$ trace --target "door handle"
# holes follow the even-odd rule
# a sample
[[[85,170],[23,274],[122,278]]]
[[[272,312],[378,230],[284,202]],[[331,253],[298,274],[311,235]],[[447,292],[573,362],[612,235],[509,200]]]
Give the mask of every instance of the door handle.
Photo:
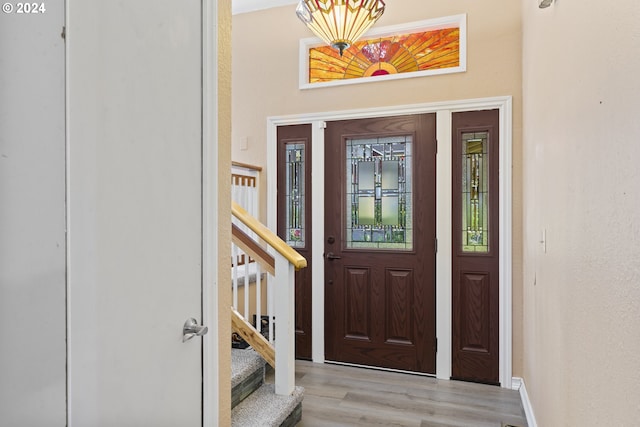
[[[183,343],[189,340],[195,336],[201,336],[205,335],[208,331],[208,327],[204,326],[198,325],[196,319],[190,317],[185,323],[183,327]]]
[[[341,256],[337,256],[333,254],[335,253],[329,252],[324,256],[329,260],[334,260],[341,259]]]

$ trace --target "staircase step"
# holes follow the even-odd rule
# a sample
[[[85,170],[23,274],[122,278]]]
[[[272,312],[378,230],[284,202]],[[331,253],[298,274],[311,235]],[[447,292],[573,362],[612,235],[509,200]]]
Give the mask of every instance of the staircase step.
[[[275,394],[275,386],[272,384],[265,384],[255,391],[232,410],[232,426],[241,427],[291,427],[298,424],[301,418],[302,404],[304,388],[296,386],[291,396],[280,396]]]
[[[232,349],[232,376],[231,380],[232,390],[232,409],[263,384],[265,372],[265,361],[254,349]]]

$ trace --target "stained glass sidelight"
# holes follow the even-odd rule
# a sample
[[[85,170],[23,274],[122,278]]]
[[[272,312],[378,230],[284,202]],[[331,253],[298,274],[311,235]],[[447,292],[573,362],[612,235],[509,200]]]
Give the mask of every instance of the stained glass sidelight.
[[[304,192],[305,184],[305,148],[304,144],[291,143],[286,145],[285,152],[286,186],[286,240],[289,245],[293,247],[305,247],[304,211],[305,205],[305,196]]]
[[[489,252],[489,181],[488,132],[471,132],[462,134],[462,246],[463,252]]]
[[[413,250],[412,177],[412,136],[398,136],[392,137],[357,139],[348,139],[346,145],[346,174],[347,178],[346,199],[347,212],[346,223],[346,248],[408,250]]]

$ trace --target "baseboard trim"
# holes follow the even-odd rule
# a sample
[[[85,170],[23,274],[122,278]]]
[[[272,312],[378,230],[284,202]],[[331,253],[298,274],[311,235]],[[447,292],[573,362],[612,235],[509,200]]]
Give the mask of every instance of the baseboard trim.
[[[526,388],[525,383],[523,378],[513,377],[512,380],[512,389],[519,391],[528,426],[529,427],[537,427],[537,423],[529,397]]]

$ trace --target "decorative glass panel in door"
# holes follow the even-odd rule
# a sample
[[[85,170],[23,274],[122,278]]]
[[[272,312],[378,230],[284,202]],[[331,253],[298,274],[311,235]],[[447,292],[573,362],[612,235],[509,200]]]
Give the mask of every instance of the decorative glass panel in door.
[[[401,136],[358,139],[347,139],[346,148],[346,205],[351,208],[346,210],[346,248],[397,250],[413,250],[412,174],[412,136]]]
[[[305,229],[304,225],[305,209],[305,144],[290,143],[285,146],[286,188],[286,241],[290,246],[298,248],[305,247]]]
[[[462,244],[463,252],[489,252],[489,181],[488,177],[489,169],[489,159],[487,154],[488,144],[488,132],[468,132],[462,134]]]

